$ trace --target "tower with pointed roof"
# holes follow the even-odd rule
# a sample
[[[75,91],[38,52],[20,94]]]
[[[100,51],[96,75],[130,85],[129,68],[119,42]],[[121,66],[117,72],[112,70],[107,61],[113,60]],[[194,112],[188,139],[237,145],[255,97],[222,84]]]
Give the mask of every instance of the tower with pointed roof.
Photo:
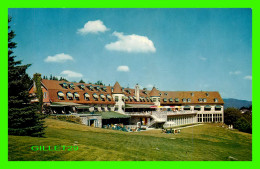
[[[158,90],[154,87],[153,87],[149,94],[153,101],[156,106],[160,106],[160,95]]]
[[[112,96],[116,103],[114,109],[114,111],[116,111],[120,113],[124,113],[125,102],[124,99],[125,95],[123,93],[122,88],[118,82],[117,81],[113,87],[113,89]]]

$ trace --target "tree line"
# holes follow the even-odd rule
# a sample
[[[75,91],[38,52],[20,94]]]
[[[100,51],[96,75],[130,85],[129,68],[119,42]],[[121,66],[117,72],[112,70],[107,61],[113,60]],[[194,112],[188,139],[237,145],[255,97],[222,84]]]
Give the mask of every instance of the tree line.
[[[228,125],[233,125],[234,127],[234,128],[238,129],[238,130],[243,132],[252,133],[252,106],[248,106],[250,107],[241,107],[240,109],[234,108],[229,108],[225,109],[224,114],[224,123]],[[244,110],[246,110],[245,112],[241,112]]]

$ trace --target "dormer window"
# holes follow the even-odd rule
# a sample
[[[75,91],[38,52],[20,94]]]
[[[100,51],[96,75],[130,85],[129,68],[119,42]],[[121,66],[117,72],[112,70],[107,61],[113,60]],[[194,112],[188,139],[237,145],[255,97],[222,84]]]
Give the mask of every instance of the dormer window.
[[[146,99],[148,103],[150,100],[147,96]]]
[[[71,92],[67,92],[67,97],[69,100],[73,100],[73,94]]]
[[[208,91],[206,94],[207,98],[209,95]]]
[[[96,102],[98,99],[98,95],[95,93],[94,92],[93,97],[95,100]]]
[[[202,98],[197,99],[200,101],[198,102],[202,102]]]
[[[142,92],[147,95],[147,91],[145,90]]]
[[[102,90],[106,92],[107,90],[107,88],[106,87],[101,88],[104,89]]]
[[[163,94],[159,93],[160,96]]]
[[[104,94],[100,94],[100,97],[102,101],[105,101],[105,97]]]
[[[85,86],[82,84],[78,86],[80,89],[85,90]]]
[[[166,102],[167,102],[167,98],[164,98],[163,101]]]
[[[187,102],[191,102],[191,98],[189,98],[188,97]]]
[[[60,83],[60,84],[63,88],[67,89],[68,87],[67,83]]]
[[[175,98],[175,102],[179,102],[179,98]]]
[[[171,98],[168,100],[171,102],[173,102],[173,99]]]
[[[70,89],[74,89],[73,90],[75,89],[75,85],[72,83],[70,84],[69,85]]]
[[[133,98],[136,102],[137,100],[136,96],[133,96]]]
[[[108,93],[107,98],[110,102],[112,98]]]
[[[59,91],[57,94],[59,99],[62,100],[64,100],[64,96],[65,96],[63,92]]]
[[[191,96],[194,96],[194,93],[192,91]]]
[[[214,102],[218,102],[218,99],[216,98],[214,98]]]
[[[74,98],[77,100],[79,100],[80,95],[76,92],[74,94]]]
[[[163,94],[167,96],[168,94],[169,93],[165,93]]]
[[[88,93],[85,93],[84,96],[85,100],[89,101],[90,99],[89,100],[90,96]]]
[[[129,97],[128,95],[129,101],[132,101],[133,99],[130,95]]]
[[[182,101],[185,102],[187,101],[186,98],[183,98]]]
[[[100,86],[95,86],[96,90],[99,91],[100,91]]]
[[[91,85],[89,85],[87,86],[89,90],[93,91],[94,87]]]
[[[204,97],[203,102],[207,102],[207,99],[205,98]]]

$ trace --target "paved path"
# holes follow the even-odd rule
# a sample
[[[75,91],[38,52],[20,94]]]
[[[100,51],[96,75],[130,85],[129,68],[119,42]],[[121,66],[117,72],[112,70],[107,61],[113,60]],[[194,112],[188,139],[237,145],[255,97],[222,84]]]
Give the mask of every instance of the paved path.
[[[180,129],[192,127],[203,125],[205,124],[195,124],[197,125],[192,125],[183,127],[175,128],[173,129]]]

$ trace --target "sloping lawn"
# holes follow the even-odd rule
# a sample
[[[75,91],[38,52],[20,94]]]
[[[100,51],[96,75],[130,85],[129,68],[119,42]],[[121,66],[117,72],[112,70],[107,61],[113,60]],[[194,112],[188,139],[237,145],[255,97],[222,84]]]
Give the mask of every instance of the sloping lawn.
[[[234,159],[245,161],[252,160],[252,135],[224,128],[217,124],[208,124],[182,129],[180,134],[175,135],[162,133],[161,130],[154,130],[138,132],[127,132],[104,129],[94,128],[83,125],[76,124],[52,119],[46,119],[46,125],[47,125],[45,138],[39,138],[23,136],[9,136],[9,160],[22,161],[70,161],[93,161],[91,160],[100,161],[155,161],[202,161],[206,160],[215,161],[224,161]],[[56,146],[54,145],[78,146],[78,151],[32,151],[30,146]]]

